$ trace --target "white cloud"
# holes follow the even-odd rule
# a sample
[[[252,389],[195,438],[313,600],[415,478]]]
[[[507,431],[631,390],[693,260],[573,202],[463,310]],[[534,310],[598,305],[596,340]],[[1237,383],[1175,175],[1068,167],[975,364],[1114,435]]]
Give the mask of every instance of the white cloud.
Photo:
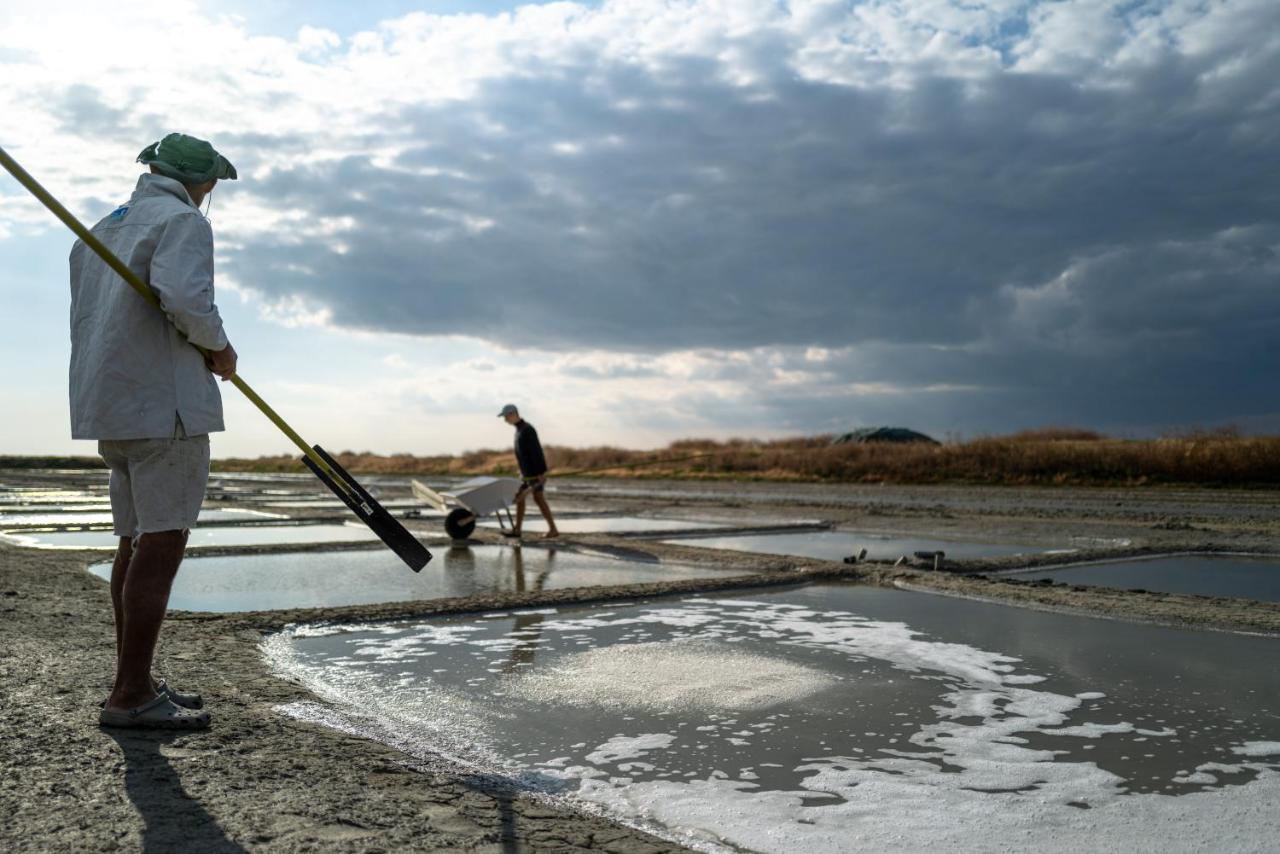
[[[1138,407],[1185,416],[1188,385],[1219,412],[1249,414],[1274,349],[1276,191],[1266,180],[1280,123],[1280,8],[1270,0],[1122,4],[1113,0],[865,0],[702,0],[543,4],[496,16],[412,14],[350,37],[304,26],[293,40],[255,36],[245,19],[205,15],[193,2],[99,4],[10,0],[0,11],[0,110],[6,117],[5,146],[76,212],[90,220],[128,192],[133,159],[144,144],[175,127],[213,139],[239,167],[244,180],[214,192],[222,282],[273,323],[335,335],[337,323],[367,335],[465,336],[488,349],[439,371],[388,361],[402,376],[358,390],[367,411],[388,412],[375,398],[469,414],[522,392],[580,414],[585,436],[651,419],[655,431],[747,423],[771,430],[837,429],[852,420],[931,418],[935,430],[1016,415],[1033,422],[1072,389],[1091,388],[1083,418],[1132,420]],[[0,181],[0,242],[56,226],[13,184]],[[1103,356],[1127,367],[1105,371]]]

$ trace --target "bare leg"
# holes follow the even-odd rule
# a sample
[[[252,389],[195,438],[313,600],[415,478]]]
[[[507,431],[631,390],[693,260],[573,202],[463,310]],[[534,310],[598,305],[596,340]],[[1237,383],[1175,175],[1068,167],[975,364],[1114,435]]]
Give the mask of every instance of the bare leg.
[[[132,539],[128,537],[121,537],[112,568],[110,586],[114,615],[116,642],[117,667],[121,650],[124,619],[123,600],[123,595],[129,564],[133,554],[132,545]]]
[[[187,531],[176,530],[141,535],[138,541],[124,579],[121,594],[122,619],[117,630],[120,641],[115,685],[107,705],[113,710],[127,710],[146,703],[156,697],[151,675],[151,667],[158,635],[164,618],[172,582],[183,558],[187,537]]]
[[[548,532],[543,536],[547,538],[557,537],[559,533],[554,520],[549,506],[543,493],[536,490],[533,494],[534,499],[548,525]]]
[[[517,508],[515,528],[516,532],[522,532],[523,523],[526,510],[526,501],[527,491],[522,490],[518,495],[516,502]]]
[[[123,591],[125,586],[129,565],[133,555],[132,538],[128,537],[122,537],[113,563],[110,586],[113,606],[116,641],[117,667],[118,667],[121,650],[124,621]],[[158,683],[153,674],[152,679],[153,688]]]

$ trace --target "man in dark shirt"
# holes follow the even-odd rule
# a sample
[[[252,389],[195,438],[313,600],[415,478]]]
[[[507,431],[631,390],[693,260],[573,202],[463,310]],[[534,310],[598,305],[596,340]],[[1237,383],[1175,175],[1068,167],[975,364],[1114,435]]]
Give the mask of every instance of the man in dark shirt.
[[[556,538],[559,534],[544,493],[548,469],[542,447],[534,427],[522,419],[515,404],[506,404],[498,415],[515,428],[514,452],[523,482],[516,496],[517,510],[514,530],[502,532],[508,537],[520,537],[525,513],[527,496],[531,493],[547,523],[548,531],[542,536],[546,539]]]

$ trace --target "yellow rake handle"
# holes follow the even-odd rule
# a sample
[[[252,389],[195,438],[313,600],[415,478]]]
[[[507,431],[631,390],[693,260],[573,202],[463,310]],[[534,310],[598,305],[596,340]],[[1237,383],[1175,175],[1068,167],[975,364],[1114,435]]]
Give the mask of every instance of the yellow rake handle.
[[[25,188],[70,229],[144,299],[163,311],[162,303],[152,289],[118,258],[0,146],[0,164]],[[346,492],[358,501],[362,501],[315,451],[237,374],[229,381],[244,395],[312,461]],[[209,351],[195,344],[190,344],[205,356],[209,356]]]

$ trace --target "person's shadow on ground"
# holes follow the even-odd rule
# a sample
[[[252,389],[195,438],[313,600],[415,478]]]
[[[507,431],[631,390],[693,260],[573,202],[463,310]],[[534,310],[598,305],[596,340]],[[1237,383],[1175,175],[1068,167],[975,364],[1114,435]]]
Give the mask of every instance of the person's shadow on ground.
[[[557,794],[572,790],[572,784],[565,780],[548,776],[537,771],[527,770],[512,780],[499,775],[487,774],[467,775],[460,777],[460,782],[473,790],[494,798],[499,813],[501,854],[519,854],[529,849],[521,844],[517,820],[518,816],[514,801],[521,793],[534,791],[546,794]]]
[[[179,776],[168,759],[161,752],[161,746],[170,743],[183,733],[175,732],[103,728],[104,732],[120,745],[126,766],[125,783],[126,793],[138,811],[144,823],[140,850],[144,852],[193,851],[229,854],[246,850],[229,839],[214,817],[207,812],[202,805],[184,790]]]

